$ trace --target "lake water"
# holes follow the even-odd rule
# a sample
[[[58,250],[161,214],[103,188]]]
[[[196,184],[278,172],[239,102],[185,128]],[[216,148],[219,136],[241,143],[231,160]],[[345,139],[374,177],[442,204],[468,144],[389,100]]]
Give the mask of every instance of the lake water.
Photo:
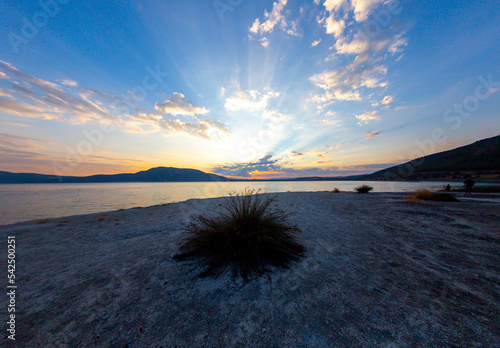
[[[210,198],[224,196],[231,192],[241,192],[247,187],[254,189],[261,189],[266,192],[278,192],[329,191],[336,187],[343,191],[353,191],[354,187],[363,184],[367,184],[374,187],[374,192],[409,192],[421,188],[435,189],[442,188],[447,182],[374,182],[352,181],[328,181],[288,182],[264,181],[259,182],[185,183],[97,183],[75,184],[9,184],[0,185],[0,224],[7,224],[36,219],[60,217],[72,215],[92,213],[178,202],[193,198]]]

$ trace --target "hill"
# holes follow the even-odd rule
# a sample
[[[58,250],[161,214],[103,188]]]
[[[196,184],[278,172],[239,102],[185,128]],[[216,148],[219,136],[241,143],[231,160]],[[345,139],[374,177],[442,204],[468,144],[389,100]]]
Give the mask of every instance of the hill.
[[[462,147],[422,157],[403,164],[391,167],[365,176],[367,180],[438,180],[461,179],[466,175],[470,175],[476,178],[491,179],[496,179],[500,178],[500,135],[490,138],[484,139]]]
[[[200,182],[223,181],[230,181],[230,179],[218,175],[206,173],[198,170],[166,167],[159,167],[135,173],[129,173],[109,175],[97,175],[81,177],[71,176],[62,176],[26,173],[13,173],[0,171],[0,183],[90,183],[113,182]]]

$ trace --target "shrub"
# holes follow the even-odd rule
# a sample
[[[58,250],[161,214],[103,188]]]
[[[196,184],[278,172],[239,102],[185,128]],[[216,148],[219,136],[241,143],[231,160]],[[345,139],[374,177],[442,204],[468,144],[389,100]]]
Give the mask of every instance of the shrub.
[[[440,193],[432,192],[428,190],[424,189],[419,189],[421,190],[418,190],[414,193],[406,198],[407,201],[412,202],[418,201],[421,200],[438,201],[443,202],[458,202],[459,200],[454,196],[450,194],[444,193]]]
[[[353,189],[359,193],[367,193],[374,189],[373,188],[373,187],[366,185],[363,185],[356,187]]]
[[[338,193],[341,191],[336,187],[330,192],[334,193]]]
[[[246,281],[250,278],[261,275],[274,269],[285,269],[305,255],[305,248],[295,240],[294,234],[299,231],[298,226],[289,226],[287,222],[288,214],[280,210],[273,197],[262,195],[257,191],[246,189],[243,194],[231,194],[227,199],[226,204],[222,206],[222,210],[218,215],[212,216],[206,214],[193,217],[193,221],[187,226],[183,240],[181,240],[179,253],[173,257],[178,260],[188,260],[201,265],[204,269],[197,277],[212,277],[216,278],[228,271],[232,272],[233,278],[240,276]]]

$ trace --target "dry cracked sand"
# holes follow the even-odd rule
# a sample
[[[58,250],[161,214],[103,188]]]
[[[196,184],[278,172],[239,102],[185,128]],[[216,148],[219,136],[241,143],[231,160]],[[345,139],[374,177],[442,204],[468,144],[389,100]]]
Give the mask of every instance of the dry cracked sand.
[[[178,242],[189,216],[218,206],[223,199],[192,200],[168,205],[37,221],[0,226],[2,243],[1,278],[7,280],[7,234],[16,236],[17,285],[16,344],[27,347],[305,347],[499,347],[500,341],[500,203],[490,200],[469,200],[456,203],[405,203],[403,193],[372,193],[368,194],[315,192],[311,193],[281,193],[276,195],[281,206],[294,214],[290,218],[301,230],[297,237],[307,248],[306,258],[285,272],[275,272],[246,284],[227,275],[217,279],[196,279],[187,264],[171,259],[178,249]],[[6,321],[8,298],[4,295],[0,299]],[[1,346],[10,346],[5,324]]]

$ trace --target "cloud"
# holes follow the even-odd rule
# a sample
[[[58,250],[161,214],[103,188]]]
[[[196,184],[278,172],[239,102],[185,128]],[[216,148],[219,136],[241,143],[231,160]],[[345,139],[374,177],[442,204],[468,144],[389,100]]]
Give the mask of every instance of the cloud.
[[[54,148],[63,148],[62,144],[58,144],[48,141],[35,138],[24,137],[0,133],[0,168],[12,172],[28,172],[43,173],[51,175],[70,175],[78,166],[78,171],[80,175],[100,173],[105,173],[128,172],[140,165],[142,170],[147,166],[142,159],[138,158],[132,159],[123,158],[119,153],[116,157],[93,155],[83,156],[76,162],[68,162],[67,154],[63,152],[53,152],[50,147]]]
[[[278,97],[280,94],[269,89],[262,93],[256,90],[245,91],[239,88],[232,96],[227,98],[224,106],[227,111],[250,110],[250,111],[257,110],[262,110],[266,108],[268,104],[269,99]]]
[[[77,82],[72,80],[62,80],[61,83],[62,85],[71,86],[69,87],[74,87],[78,86]]]
[[[362,125],[367,124],[371,121],[377,121],[380,119],[376,111],[370,111],[372,112],[368,112],[361,115],[356,115],[356,118],[359,120],[358,125]]]
[[[321,41],[321,39],[317,40],[316,40],[312,42],[311,47],[316,47]]]
[[[352,10],[354,13],[354,17],[357,22],[365,21],[368,17],[372,10],[378,5],[387,1],[385,0],[325,0],[324,5],[325,9],[330,12],[337,12],[341,9],[348,10]]]
[[[259,40],[259,41],[263,47],[267,48],[269,44],[269,40],[265,37],[264,37]]]
[[[273,31],[275,26],[279,24],[279,25],[284,28],[287,26],[283,13],[282,15],[283,10],[287,3],[287,0],[281,0],[273,3],[273,8],[271,12],[264,11],[264,17],[266,20],[261,24],[259,18],[256,19],[249,31],[255,34],[259,33],[262,34],[268,33]]]
[[[384,97],[381,103],[385,105],[387,105],[393,102],[394,101],[394,97],[393,97],[389,95]]]
[[[280,172],[280,167],[281,166],[277,165],[278,160],[272,160],[272,155],[268,154],[256,161],[243,163],[225,164],[214,167],[212,171],[219,174],[227,176],[236,177],[251,177],[260,174],[258,173],[276,172]]]
[[[332,111],[329,111],[324,114],[324,118],[322,119],[321,120],[322,123],[326,125],[339,126],[342,124],[342,121],[335,118],[336,117],[336,113]]]
[[[341,19],[340,20],[336,20],[334,19],[334,15],[333,13],[325,20],[326,33],[331,34],[333,34],[336,38],[340,38],[346,26],[345,21]]]
[[[387,1],[385,0],[351,0],[352,6],[354,8],[354,12],[356,21],[360,22],[366,20],[371,11],[378,5],[383,3]]]
[[[376,131],[372,131],[374,132],[371,132],[365,136],[365,139],[370,139],[380,135],[380,132]]]
[[[323,5],[327,11],[331,12],[339,10],[342,6],[344,6],[349,3],[345,0],[325,0],[323,4]]]
[[[65,92],[62,87],[54,83],[37,78],[23,73],[7,62],[0,61],[0,69],[6,74],[10,75],[11,86],[10,90],[16,99],[16,103],[2,102],[4,110],[8,110],[10,113],[23,116],[34,116],[39,115],[44,118],[60,118],[64,116],[68,116],[68,110],[74,115],[73,121],[78,121],[79,118],[86,119],[93,116],[98,118],[108,115],[107,111],[95,104],[85,98],[85,94],[75,95]],[[12,80],[17,79],[18,81]]]
[[[159,122],[160,127],[170,133],[186,133],[202,138],[207,139],[220,138],[221,133],[229,136],[230,132],[226,125],[219,121],[209,120],[197,117],[196,122],[192,123],[185,122],[178,119],[161,119]]]
[[[277,27],[289,35],[296,36],[301,36],[297,28],[298,24],[298,19],[289,23],[285,19],[284,9],[287,4],[287,0],[279,0],[273,3],[273,7],[271,11],[272,12],[264,11],[263,19],[262,23],[259,18],[256,18],[249,29],[251,39],[255,36],[261,36],[260,42],[263,47],[268,47],[269,43],[268,38],[263,36],[273,32],[276,27]]]
[[[332,35],[335,40],[330,48],[331,52],[324,61],[336,60],[344,63],[332,70],[327,70],[309,77],[313,83],[324,90],[323,94],[314,96],[312,100],[318,103],[320,109],[336,101],[361,101],[367,89],[384,88],[388,83],[384,79],[387,72],[386,60],[397,59],[392,57],[397,53],[408,43],[401,28],[393,19],[386,24],[377,26],[378,30],[374,33],[373,22],[366,21],[370,14],[378,7],[388,2],[384,0],[326,0],[322,2],[326,11],[323,16],[318,18],[318,23],[324,26],[326,33]]]
[[[363,64],[362,60],[360,59],[336,70],[328,71],[312,76],[310,80],[326,92],[321,96],[317,96],[313,99],[320,103],[325,103],[332,100],[357,101],[361,100],[359,89],[363,87],[370,88],[382,87],[387,84],[380,79],[386,72],[385,66],[374,64]]]
[[[58,116],[46,111],[43,107],[39,107],[12,99],[0,98],[0,110],[14,115],[32,117],[37,117],[45,119],[54,119],[58,118]]]
[[[155,103],[155,109],[160,112],[165,114],[178,115],[191,116],[203,114],[207,114],[209,111],[203,107],[199,107],[195,106],[192,102],[185,98],[183,94],[175,92],[174,94],[163,103]]]
[[[0,61],[0,70],[7,78],[2,79],[2,84],[10,84],[9,88],[0,88],[0,110],[9,114],[25,117],[33,117],[45,119],[56,119],[63,122],[84,123],[93,120],[112,122],[120,129],[126,132],[145,133],[165,131],[176,134],[181,132],[206,139],[220,139],[221,135],[230,134],[227,126],[219,121],[197,117],[210,113],[205,107],[195,105],[180,93],[175,93],[164,102],[155,103],[155,111],[138,107],[136,96],[132,94],[127,97],[105,93],[92,89],[79,87],[77,82],[70,80],[63,80],[58,84],[40,79],[23,73],[9,63]],[[171,115],[189,117],[191,120],[172,119]]]
[[[339,149],[343,147],[340,143],[336,143],[338,144],[331,146],[327,145],[325,146],[329,149]]]

